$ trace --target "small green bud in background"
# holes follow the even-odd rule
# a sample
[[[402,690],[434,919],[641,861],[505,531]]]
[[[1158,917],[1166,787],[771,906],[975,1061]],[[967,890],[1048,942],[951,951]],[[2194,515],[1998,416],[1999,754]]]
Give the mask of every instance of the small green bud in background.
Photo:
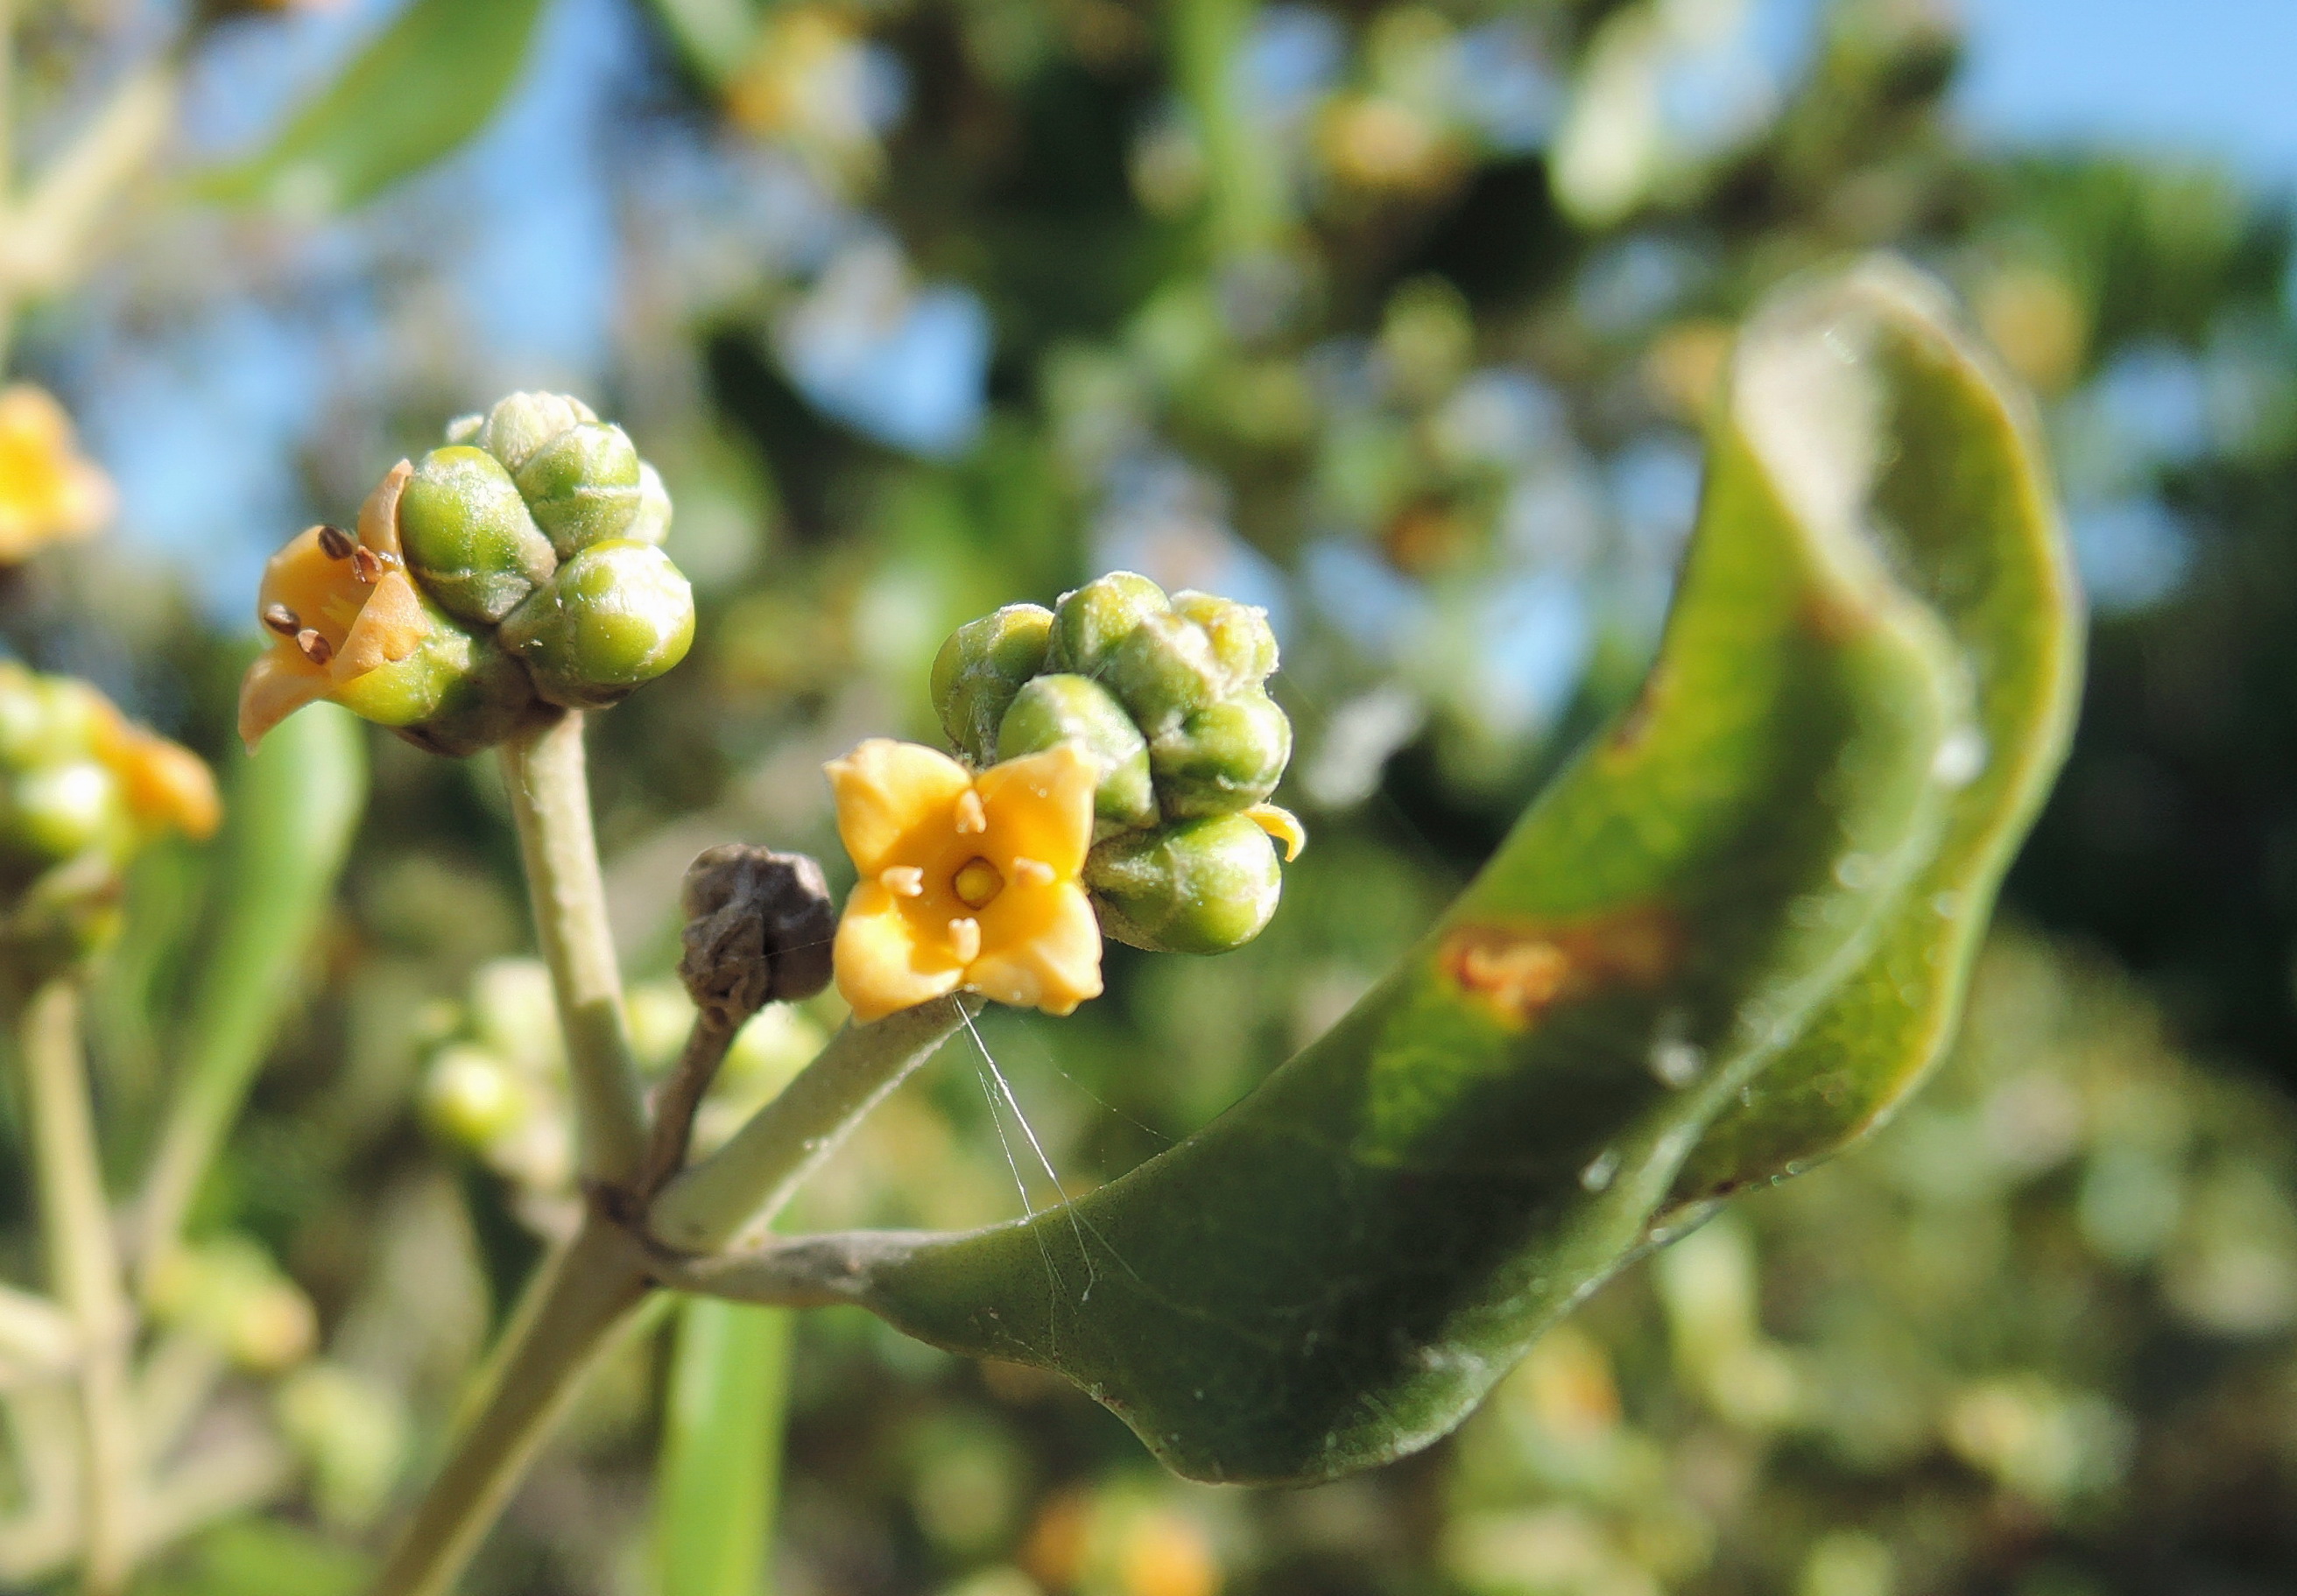
[[[1288,763],[1293,738],[1288,720],[1265,692],[1256,687],[1193,714],[1173,730],[1150,742],[1148,755],[1162,813],[1172,818],[1231,813],[1246,809],[1269,797]]]
[[[638,453],[622,429],[611,424],[584,423],[568,429],[535,451],[515,474],[515,484],[534,520],[548,536],[558,557],[564,560],[597,543],[624,536],[641,507],[641,474]]]
[[[98,848],[118,849],[128,835],[129,821],[119,781],[106,767],[90,758],[37,767],[17,775],[8,786],[5,812],[8,830],[13,841],[49,859],[64,859]]]
[[[1046,668],[1054,627],[1054,613],[1035,605],[1012,605],[959,627],[943,646],[931,666],[930,692],[943,728],[958,749],[976,766],[991,762],[995,756],[1001,722],[1023,684]]]
[[[324,1523],[341,1533],[366,1528],[388,1504],[412,1447],[404,1397],[390,1385],[367,1373],[322,1359],[298,1367],[278,1387],[274,1406],[282,1430],[309,1468],[312,1501]]]
[[[1044,751],[1068,741],[1081,742],[1099,763],[1101,772],[1095,797],[1096,819],[1107,829],[1126,830],[1153,824],[1157,817],[1147,743],[1122,705],[1106,690],[1083,676],[1065,673],[1039,676],[1025,684],[1004,715],[996,740],[995,755],[1000,761]]]
[[[482,625],[498,622],[550,574],[558,562],[550,540],[538,526],[509,472],[491,455],[476,448],[452,445],[429,452],[416,465],[398,502],[398,531],[408,567],[425,594],[451,615]]]
[[[1208,954],[1232,950],[1257,935],[1273,914],[1281,893],[1281,875],[1274,843],[1255,821],[1239,813],[1181,821],[1155,830],[1124,834],[1098,843],[1088,858],[1083,878],[1099,910],[1104,934],[1120,942],[1149,950]]]
[[[695,613],[690,586],[660,549],[635,541],[618,539],[591,546],[568,561],[503,622],[500,644],[525,664],[540,697],[566,708],[604,707],[671,668],[684,657],[693,639]]]
[[[485,1049],[469,1044],[456,1044],[442,1049],[433,1057],[423,1082],[418,1100],[423,1119],[435,1132],[467,1148],[482,1149],[516,1130],[532,1110],[529,1096],[516,1074],[503,1059]]]
[[[1101,679],[1113,655],[1148,616],[1169,613],[1170,605],[1163,590],[1148,579],[1131,572],[1107,573],[1062,596],[1055,609],[1054,642],[1049,668]]]
[[[147,1287],[147,1298],[155,1321],[193,1334],[243,1368],[257,1372],[278,1372],[307,1359],[316,1345],[318,1320],[309,1299],[253,1238],[233,1232],[191,1242],[165,1255],[154,1268]]]
[[[494,457],[509,473],[517,473],[543,446],[576,425],[598,421],[596,413],[580,399],[562,394],[520,391],[499,399],[466,438],[453,438],[454,442],[470,441]]]

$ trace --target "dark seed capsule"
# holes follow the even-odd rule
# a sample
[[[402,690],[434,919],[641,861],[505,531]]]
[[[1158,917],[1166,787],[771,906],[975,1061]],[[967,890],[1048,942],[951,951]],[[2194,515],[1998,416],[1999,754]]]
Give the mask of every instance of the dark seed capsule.
[[[358,545],[352,535],[339,526],[328,524],[320,527],[318,540],[321,550],[329,559],[341,560],[351,558]]]
[[[308,660],[316,665],[325,666],[331,662],[334,652],[333,646],[325,637],[314,629],[306,628],[296,633],[294,639],[298,647]]]
[[[284,637],[295,637],[302,629],[300,618],[293,610],[284,604],[275,602],[262,609],[261,621],[267,628]]]

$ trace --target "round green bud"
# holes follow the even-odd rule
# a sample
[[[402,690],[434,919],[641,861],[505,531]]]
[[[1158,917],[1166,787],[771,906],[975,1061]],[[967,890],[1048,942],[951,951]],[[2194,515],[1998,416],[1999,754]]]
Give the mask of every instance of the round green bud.
[[[491,455],[474,447],[449,446],[427,453],[407,481],[399,503],[399,535],[409,571],[430,597],[456,618],[481,624],[497,623],[551,574],[557,562],[551,542],[535,522],[509,473]]]
[[[693,639],[695,612],[689,583],[659,548],[623,539],[595,544],[571,559],[502,623],[499,642],[526,666],[539,695],[566,708],[603,707],[666,671],[683,659]]]
[[[537,697],[530,673],[515,659],[482,640],[469,638],[467,647],[457,652],[466,663],[449,672],[434,707],[416,721],[393,727],[399,737],[430,753],[450,758],[466,757],[501,743],[557,712]]]
[[[639,465],[638,510],[623,536],[636,541],[659,546],[665,541],[672,519],[673,504],[660,474],[651,464],[641,459]]]
[[[1097,844],[1089,855],[1083,877],[1096,901],[1105,934],[1146,950],[1208,954],[1228,951],[1252,940],[1268,924],[1280,896],[1281,875],[1274,844],[1263,830],[1245,816],[1231,814],[1186,820],[1148,831],[1123,834]]]
[[[595,543],[624,536],[640,509],[640,461],[633,443],[618,425],[584,422],[566,430],[535,451],[516,472],[514,480],[533,518],[548,536],[558,558],[567,558]]]
[[[1157,813],[1146,741],[1123,707],[1108,692],[1083,676],[1062,673],[1035,677],[1023,686],[1005,714],[997,738],[995,755],[1000,761],[1041,752],[1071,741],[1083,745],[1099,762],[1100,772],[1095,800],[1096,819],[1105,830],[1132,829],[1155,823]]]
[[[62,860],[124,841],[131,827],[118,778],[103,764],[88,758],[35,767],[18,775],[10,786],[6,827],[18,845],[51,860]]]
[[[424,595],[423,603],[431,630],[408,656],[352,678],[334,687],[329,696],[366,720],[389,728],[402,728],[424,723],[445,711],[459,683],[485,669],[486,655],[491,652],[483,640]]]
[[[423,1118],[436,1131],[463,1146],[479,1148],[517,1128],[531,1109],[527,1092],[502,1059],[485,1049],[460,1043],[441,1049],[433,1057],[425,1074],[419,1098]]]
[[[1101,679],[1115,654],[1148,616],[1169,613],[1170,605],[1162,588],[1148,578],[1130,572],[1109,572],[1061,596],[1056,606],[1050,668]]]
[[[1280,780],[1291,756],[1292,735],[1288,720],[1264,691],[1254,687],[1194,714],[1172,732],[1150,741],[1149,758],[1161,811],[1168,818],[1231,813],[1266,800]]]
[[[588,405],[568,395],[520,391],[500,399],[468,439],[499,461],[507,471],[515,473],[544,446],[573,426],[599,419]]]
[[[1278,646],[1264,609],[1211,594],[1185,589],[1172,596],[1173,611],[1203,629],[1227,683],[1223,695],[1262,684],[1279,666]]]
[[[1101,676],[1128,709],[1144,734],[1153,738],[1173,729],[1185,719],[1218,703],[1229,686],[1205,629],[1177,614],[1165,612],[1148,614],[1114,653]]]
[[[1053,613],[1035,605],[1012,605],[959,627],[943,644],[931,667],[930,693],[945,733],[962,753],[978,766],[995,758],[1000,724],[1023,684],[1046,666],[1054,623]]]

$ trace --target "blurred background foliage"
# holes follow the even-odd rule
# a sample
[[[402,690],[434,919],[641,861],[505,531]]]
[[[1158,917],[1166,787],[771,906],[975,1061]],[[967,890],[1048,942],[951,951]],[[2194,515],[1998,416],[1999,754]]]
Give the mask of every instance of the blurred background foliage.
[[[1110,955],[1110,996],[1060,1024],[999,1011],[870,1122],[793,1222],[970,1225],[1090,1187],[1201,1123],[1340,1012],[1470,871],[1548,771],[1634,688],[1700,482],[1699,425],[1737,316],[1798,267],[1886,245],[1942,275],[2042,404],[2096,619],[2089,699],[2069,771],[2021,862],[1955,1058],[1893,1128],[1817,1175],[1758,1197],[1609,1288],[1542,1345],[1457,1438],[1374,1476],[1300,1493],[1223,1493],[1163,1479],[1115,1419],[1033,1374],[955,1362],[848,1312],[685,1322],[756,1370],[757,1446],[713,1431],[650,1333],[605,1372],[489,1547],[471,1589],[1039,1596],[2106,1593],[2284,1591],[2297,1568],[2297,1059],[2296,372],[2286,210],[2210,165],[2079,150],[2007,154],[1972,135],[1950,101],[1964,41],[1942,0],[1249,1],[1246,0],[439,0],[302,7],[17,0],[18,148],[32,161],[66,145],[157,51],[179,48],[181,93],[160,162],[18,322],[11,370],[56,392],[119,492],[115,530],[6,574],[0,631],[37,668],[76,673],[223,764],[260,559],[461,413],[515,386],[581,391],[638,437],[679,501],[670,547],[703,606],[690,662],[597,725],[594,764],[618,934],[638,975],[668,971],[678,872],[700,847],[737,837],[841,858],[818,766],[865,734],[934,736],[924,667],[954,623],[1117,566],[1268,606],[1301,750],[1284,793],[1315,834],[1269,933],[1220,960]],[[290,1026],[154,1306],[275,1416],[302,1462],[271,1509],[210,1529],[147,1577],[153,1596],[350,1592],[391,1506],[434,1451],[461,1376],[570,1203],[556,1072],[496,770],[375,738],[374,800]],[[95,1015],[109,1143],[131,1163],[151,1135],[210,857],[177,844],[146,860]],[[666,1444],[673,1478],[729,1481],[716,1574],[672,1573],[649,1516],[653,1457]],[[771,1091],[829,1011],[762,1019],[717,1112]],[[787,1355],[789,1430],[772,1521],[737,1488],[782,1452],[765,1424]],[[660,1056],[683,1024],[675,987],[639,987],[633,1019]],[[0,1186],[12,1277],[36,1256],[22,1189]],[[31,1495],[21,1434],[0,1499]]]

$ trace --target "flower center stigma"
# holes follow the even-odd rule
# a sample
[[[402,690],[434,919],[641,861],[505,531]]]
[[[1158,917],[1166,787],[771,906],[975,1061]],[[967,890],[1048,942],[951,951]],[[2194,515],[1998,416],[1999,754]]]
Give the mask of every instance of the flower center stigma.
[[[959,868],[952,876],[951,886],[956,896],[969,908],[977,909],[984,907],[1000,893],[1005,883],[1002,874],[986,859],[976,856]]]

